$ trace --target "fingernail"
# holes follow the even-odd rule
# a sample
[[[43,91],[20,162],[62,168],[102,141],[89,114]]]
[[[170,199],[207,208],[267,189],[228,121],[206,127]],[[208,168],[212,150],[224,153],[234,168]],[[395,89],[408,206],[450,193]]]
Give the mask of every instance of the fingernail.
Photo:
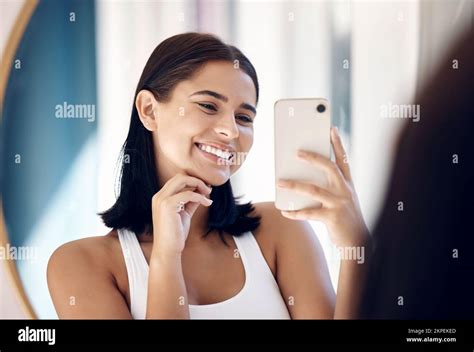
[[[207,198],[209,204],[210,206],[213,202],[213,200]]]
[[[281,179],[279,180],[278,180],[277,184],[280,186],[284,186],[286,184],[286,180]]]
[[[336,135],[336,136],[340,136],[339,135],[338,127],[334,127],[334,131]]]
[[[305,156],[308,154],[303,150],[298,150],[297,155],[300,156]]]

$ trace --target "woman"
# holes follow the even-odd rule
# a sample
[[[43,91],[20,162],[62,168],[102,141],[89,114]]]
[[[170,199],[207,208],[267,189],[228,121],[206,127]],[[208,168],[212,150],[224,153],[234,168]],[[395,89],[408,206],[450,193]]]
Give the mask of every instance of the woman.
[[[472,134],[474,130],[474,110],[472,100],[474,88],[474,30],[470,28],[459,39],[447,54],[415,100],[421,108],[422,116],[418,123],[408,122],[399,137],[396,156],[386,199],[374,232],[375,249],[365,291],[362,301],[361,317],[376,319],[474,319],[474,284],[472,277],[474,270],[472,219],[474,187]],[[403,201],[403,212],[398,206]]]
[[[360,295],[359,289],[366,267],[354,261],[343,261],[336,301],[323,253],[309,223],[293,219],[317,219],[325,222],[337,246],[364,246],[369,236],[363,221],[340,139],[336,131],[331,131],[336,163],[316,154],[301,155],[302,159],[326,170],[330,181],[329,190],[290,180],[280,185],[320,200],[324,206],[320,209],[309,209],[281,214],[271,202],[238,205],[232,193],[229,177],[242,166],[234,160],[241,160],[251,150],[259,87],[256,72],[249,60],[237,49],[208,34],[186,33],[168,38],[155,49],[145,67],[137,87],[129,132],[123,148],[121,190],[115,205],[101,215],[106,225],[114,229],[105,236],[87,238],[65,244],[54,252],[48,266],[48,285],[59,318],[202,318],[355,318]]]

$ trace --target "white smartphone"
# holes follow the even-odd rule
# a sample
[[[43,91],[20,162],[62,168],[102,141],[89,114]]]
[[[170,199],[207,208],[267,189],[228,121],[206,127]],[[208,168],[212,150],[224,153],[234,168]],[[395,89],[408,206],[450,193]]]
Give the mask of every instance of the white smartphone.
[[[274,105],[274,129],[275,161],[275,207],[280,210],[298,210],[310,207],[318,207],[322,204],[313,198],[277,186],[277,180],[282,179],[288,179],[309,182],[323,187],[327,185],[326,173],[315,166],[297,158],[298,149],[313,151],[330,158],[331,146],[330,142],[331,112],[328,100],[321,98],[301,98],[297,99],[280,99]]]

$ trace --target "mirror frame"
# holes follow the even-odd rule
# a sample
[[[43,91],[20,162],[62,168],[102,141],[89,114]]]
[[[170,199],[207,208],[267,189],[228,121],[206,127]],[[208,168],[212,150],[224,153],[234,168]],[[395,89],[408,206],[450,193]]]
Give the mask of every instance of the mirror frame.
[[[0,124],[3,116],[3,105],[10,72],[15,54],[29,22],[38,4],[38,0],[25,0],[15,20],[11,31],[8,37],[0,66]],[[27,296],[19,275],[15,262],[10,259],[5,259],[1,265],[5,268],[8,283],[12,287],[15,295],[21,307],[27,318],[32,319],[37,319],[36,314]],[[0,246],[5,248],[9,242],[3,209],[3,202],[0,194]]]

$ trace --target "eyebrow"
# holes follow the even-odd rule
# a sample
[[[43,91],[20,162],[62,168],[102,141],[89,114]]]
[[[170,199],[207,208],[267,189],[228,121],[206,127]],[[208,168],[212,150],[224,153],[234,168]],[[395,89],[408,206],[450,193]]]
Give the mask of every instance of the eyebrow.
[[[219,93],[209,90],[202,90],[191,94],[189,97],[191,97],[195,95],[208,95],[220,100],[224,102],[228,102],[229,98]],[[256,108],[253,106],[247,103],[243,103],[238,107],[248,110],[252,112],[256,115]]]

